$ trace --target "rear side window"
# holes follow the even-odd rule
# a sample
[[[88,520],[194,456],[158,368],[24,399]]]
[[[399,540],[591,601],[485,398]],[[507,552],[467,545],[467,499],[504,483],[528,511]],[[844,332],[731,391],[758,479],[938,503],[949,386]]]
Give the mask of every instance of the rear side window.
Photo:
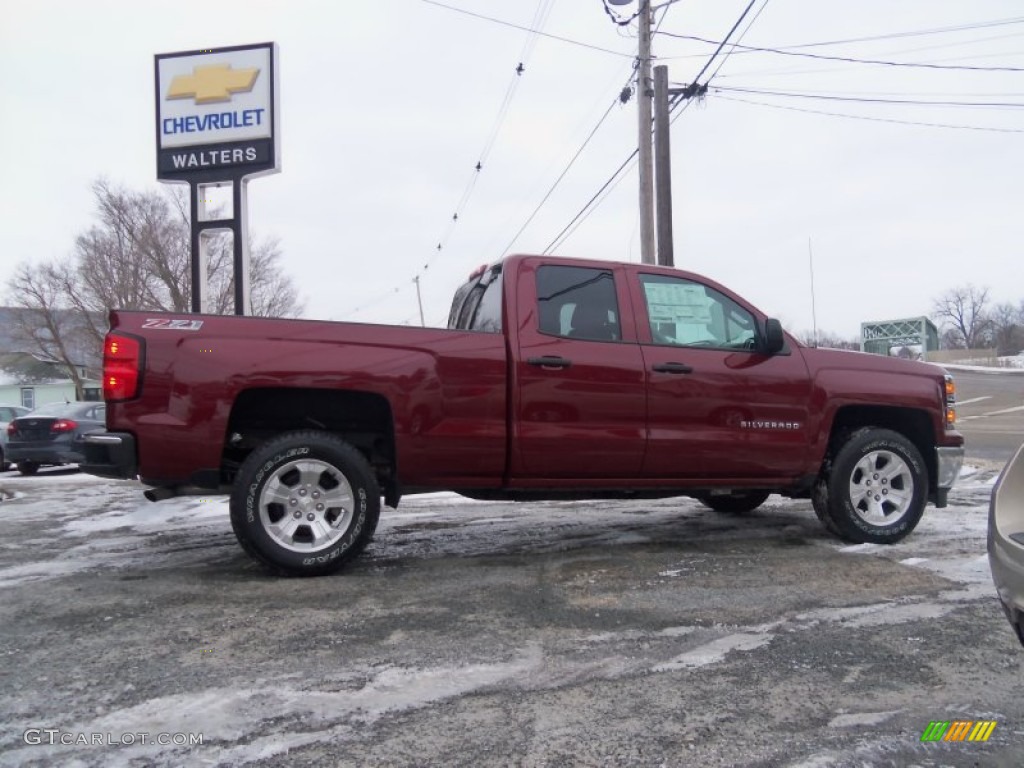
[[[499,271],[495,278],[490,281],[484,289],[470,321],[469,329],[477,331],[500,333],[502,329],[502,283],[501,274]]]
[[[498,333],[502,332],[502,273],[499,265],[488,270],[481,276],[463,285],[457,290],[449,317],[448,327],[452,329]]]
[[[605,269],[547,265],[537,269],[537,286],[539,329],[541,333],[571,338],[598,341],[616,341],[621,339],[621,329],[614,277],[611,271]]]

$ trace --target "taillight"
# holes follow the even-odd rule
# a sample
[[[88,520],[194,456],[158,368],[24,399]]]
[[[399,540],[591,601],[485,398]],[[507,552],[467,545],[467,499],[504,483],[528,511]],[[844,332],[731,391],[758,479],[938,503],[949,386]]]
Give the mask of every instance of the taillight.
[[[17,431],[17,427],[13,421],[9,422],[6,428],[7,434],[10,436],[14,436]]]
[[[51,427],[51,432],[60,433],[73,431],[78,427],[78,423],[76,421],[68,419],[58,419]]]
[[[103,394],[106,401],[131,399],[137,395],[141,371],[143,342],[133,337],[112,334],[108,334],[105,341],[103,360]]]

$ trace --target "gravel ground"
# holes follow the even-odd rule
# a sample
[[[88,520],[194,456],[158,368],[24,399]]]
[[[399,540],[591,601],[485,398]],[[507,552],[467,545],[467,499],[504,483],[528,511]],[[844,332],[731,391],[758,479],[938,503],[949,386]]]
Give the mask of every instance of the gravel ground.
[[[363,557],[341,575],[318,579],[277,579],[266,575],[236,546],[222,497],[144,501],[137,486],[54,469],[31,478],[0,474],[0,487],[14,497],[0,503],[5,536],[0,547],[0,766],[234,766],[801,766],[1020,766],[1024,752],[1024,706],[1019,695],[1024,656],[995,599],[985,553],[986,505],[997,466],[976,461],[944,511],[930,508],[914,535],[898,546],[847,546],[822,531],[809,504],[772,497],[759,511],[740,518],[716,514],[689,500],[513,504],[472,502],[447,494],[408,498],[383,517],[375,542]],[[921,733],[932,720],[997,721],[986,743],[921,743]],[[201,746],[172,743],[201,735]]]

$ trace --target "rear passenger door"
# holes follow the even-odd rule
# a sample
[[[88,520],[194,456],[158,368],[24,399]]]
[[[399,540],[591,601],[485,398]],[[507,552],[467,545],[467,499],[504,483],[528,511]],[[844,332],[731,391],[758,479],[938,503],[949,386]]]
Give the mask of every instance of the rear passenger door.
[[[643,461],[646,418],[643,361],[631,317],[624,317],[622,308],[630,306],[624,276],[615,268],[522,262],[518,277],[518,354],[514,356],[513,413],[513,476],[539,478],[637,478]]]

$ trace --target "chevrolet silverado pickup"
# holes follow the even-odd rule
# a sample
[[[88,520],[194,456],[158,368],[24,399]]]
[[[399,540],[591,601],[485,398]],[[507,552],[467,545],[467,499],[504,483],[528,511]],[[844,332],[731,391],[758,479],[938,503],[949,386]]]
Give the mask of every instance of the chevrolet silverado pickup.
[[[270,570],[283,575],[318,575],[334,571],[360,554],[373,536],[382,503],[395,508],[403,494],[448,490],[479,499],[524,500],[690,496],[723,513],[749,513],[772,493],[808,499],[826,529],[850,542],[894,543],[913,531],[929,501],[942,508],[963,460],[963,438],[955,427],[955,387],[951,377],[934,365],[867,354],[806,347],[782,330],[781,324],[723,286],[696,274],[650,265],[519,255],[477,270],[455,295],[447,329],[314,321],[112,311],[105,344],[103,380],[108,432],[89,435],[85,470],[101,476],[141,479],[151,501],[198,490],[230,493],[230,521],[242,547]]]

